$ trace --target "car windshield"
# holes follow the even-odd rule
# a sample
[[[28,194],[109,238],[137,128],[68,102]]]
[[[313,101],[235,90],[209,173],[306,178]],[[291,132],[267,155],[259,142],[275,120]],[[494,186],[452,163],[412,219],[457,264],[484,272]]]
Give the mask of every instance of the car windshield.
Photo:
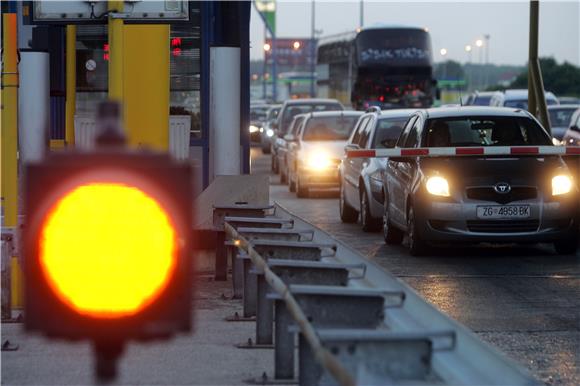
[[[527,110],[528,108],[528,101],[527,99],[523,99],[521,100],[507,100],[503,103],[505,107],[516,108]],[[550,99],[547,98],[546,101],[547,105],[556,105],[557,101]]]
[[[250,120],[253,121],[265,121],[267,117],[268,110],[268,106],[261,106],[259,107],[251,107],[250,110]]]
[[[492,117],[466,117],[429,119],[423,134],[423,143],[425,147],[488,146],[501,146],[552,145],[550,136],[536,122],[529,118],[519,117]]]
[[[333,116],[329,117],[314,117],[309,119],[303,131],[302,141],[334,141],[347,140],[359,117],[360,116]]]
[[[473,105],[480,106],[489,106],[491,98],[491,96],[476,96],[473,102]]]
[[[377,127],[374,139],[372,148],[390,148],[394,147],[407,120],[407,118],[383,118],[378,121]]]
[[[556,109],[552,109],[548,110],[549,115],[550,125],[554,127],[568,127],[570,123],[572,116],[576,110],[572,108],[558,108]]]
[[[293,117],[299,114],[312,112],[325,111],[330,111],[343,110],[342,104],[334,103],[323,103],[319,104],[293,104],[287,107],[287,108],[283,114],[281,131],[284,133],[287,133],[289,124],[292,122]]]

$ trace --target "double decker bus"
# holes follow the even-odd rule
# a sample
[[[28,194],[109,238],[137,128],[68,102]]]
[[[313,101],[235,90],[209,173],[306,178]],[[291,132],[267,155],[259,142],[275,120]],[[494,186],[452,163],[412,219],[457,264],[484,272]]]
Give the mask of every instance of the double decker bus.
[[[430,36],[427,30],[423,28],[398,26],[376,26],[357,30],[356,32],[338,35],[322,39],[318,48],[317,63],[317,84],[319,97],[339,99],[344,105],[350,105],[356,109],[365,109],[371,106],[378,106],[383,109],[409,107],[430,107],[433,103],[436,82],[432,78],[433,61]]]

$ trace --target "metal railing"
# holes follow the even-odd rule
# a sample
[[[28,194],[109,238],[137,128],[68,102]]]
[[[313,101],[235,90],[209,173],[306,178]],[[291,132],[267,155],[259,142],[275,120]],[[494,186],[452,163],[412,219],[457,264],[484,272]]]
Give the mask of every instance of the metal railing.
[[[256,342],[253,347],[274,348],[274,381],[295,381],[296,334],[298,334],[298,382],[302,385],[337,383],[341,385],[418,383],[422,384],[487,385],[529,385],[538,383],[528,372],[476,337],[472,332],[440,312],[424,300],[410,287],[351,248],[278,205],[271,207],[251,207],[246,204],[215,209],[214,224],[223,235],[225,252],[217,253],[231,258],[235,291],[243,297],[244,318],[256,321]]]

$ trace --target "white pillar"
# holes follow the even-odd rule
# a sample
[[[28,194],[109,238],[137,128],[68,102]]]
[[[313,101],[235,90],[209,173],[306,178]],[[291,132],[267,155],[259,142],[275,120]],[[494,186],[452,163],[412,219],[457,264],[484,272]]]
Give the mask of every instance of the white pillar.
[[[210,180],[219,175],[239,175],[241,170],[240,123],[240,58],[241,52],[239,47],[210,47],[210,107],[209,111],[210,117],[210,145],[209,149],[210,169]]]
[[[21,50],[19,68],[19,112],[18,116],[19,144],[19,161],[24,163],[41,160],[48,148],[50,117],[50,87],[49,52],[26,50]]]

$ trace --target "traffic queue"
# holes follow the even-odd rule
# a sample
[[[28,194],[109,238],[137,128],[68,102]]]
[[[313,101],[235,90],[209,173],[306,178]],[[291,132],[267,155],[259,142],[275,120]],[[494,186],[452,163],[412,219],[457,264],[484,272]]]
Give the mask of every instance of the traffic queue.
[[[579,189],[575,175],[580,147],[574,147],[580,123],[580,109],[575,105],[553,105],[549,107],[550,119],[556,127],[551,135],[524,106],[508,107],[480,106],[474,93],[470,98],[472,106],[456,106],[422,109],[398,109],[384,110],[374,105],[365,112],[346,111],[338,101],[330,99],[295,99],[283,103],[276,118],[265,124],[271,131],[268,152],[271,156],[272,172],[280,174],[280,181],[300,198],[308,197],[316,190],[338,190],[340,219],[346,223],[356,223],[359,219],[363,230],[369,232],[382,231],[386,244],[400,244],[406,236],[411,255],[422,255],[433,245],[455,243],[552,243],[558,254],[572,254],[576,252],[580,220]],[[491,95],[491,101],[497,100],[499,95]],[[511,92],[503,99],[509,101]]]

